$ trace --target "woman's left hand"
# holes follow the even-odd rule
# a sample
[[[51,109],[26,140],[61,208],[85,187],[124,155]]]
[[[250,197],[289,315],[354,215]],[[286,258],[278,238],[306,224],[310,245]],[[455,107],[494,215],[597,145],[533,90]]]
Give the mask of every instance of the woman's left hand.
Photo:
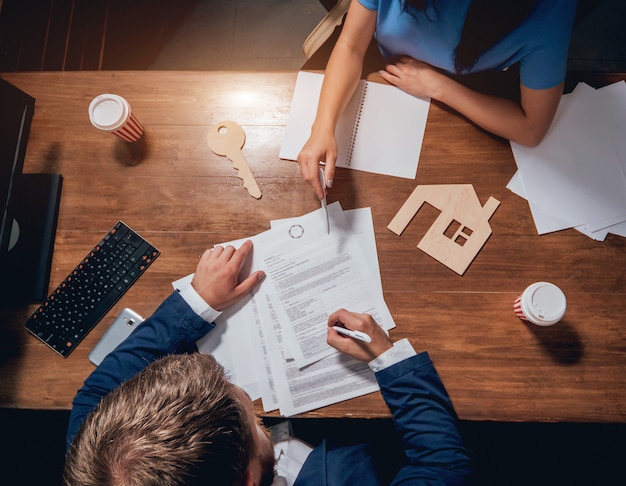
[[[534,89],[524,86],[520,81],[520,101],[518,102],[497,96],[478,92],[462,84],[430,65],[412,58],[404,56],[394,63],[386,66],[379,74],[385,81],[414,96],[436,100],[450,107],[484,129],[494,134],[525,146],[533,147],[540,143],[546,134],[553,120],[563,92],[563,83],[547,89]]]
[[[387,65],[385,70],[379,72],[380,76],[389,83],[416,97],[429,98],[437,98],[437,92],[439,85],[439,81],[443,75],[431,65],[407,56],[403,56],[396,63]]]

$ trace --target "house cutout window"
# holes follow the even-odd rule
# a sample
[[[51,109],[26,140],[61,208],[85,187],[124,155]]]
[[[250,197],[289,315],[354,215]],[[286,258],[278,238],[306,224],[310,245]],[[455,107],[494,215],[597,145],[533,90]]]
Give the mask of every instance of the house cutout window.
[[[425,202],[442,211],[420,242],[417,247],[459,274],[463,274],[492,233],[489,220],[499,205],[499,201],[490,196],[485,206],[481,205],[472,185],[432,185],[428,186],[418,185],[388,226],[391,231],[400,235]]]
[[[455,220],[453,220],[448,227],[444,233],[444,235],[451,239],[453,241],[457,233],[462,224]]]
[[[460,246],[463,246],[469,238],[472,235],[473,231],[456,220],[453,220],[448,227],[444,233],[445,236],[456,243]]]

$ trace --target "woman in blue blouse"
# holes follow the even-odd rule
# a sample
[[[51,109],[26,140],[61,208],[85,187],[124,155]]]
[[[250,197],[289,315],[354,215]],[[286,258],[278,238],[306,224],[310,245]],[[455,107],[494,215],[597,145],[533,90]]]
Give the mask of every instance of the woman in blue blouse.
[[[482,128],[500,137],[528,146],[535,146],[542,140],[549,128],[559,103],[565,78],[567,56],[576,7],[576,0],[520,0],[512,3],[499,0],[352,0],[340,35],[329,59],[316,117],[310,137],[298,157],[303,177],[322,199],[323,193],[318,177],[318,162],[324,162],[327,185],[332,187],[337,149],[334,132],[337,120],[353,93],[360,77],[366,50],[374,34],[386,64],[380,74],[384,80],[415,96],[438,100],[466,117]],[[471,74],[492,71],[504,71],[511,67],[519,70],[519,96],[515,100],[472,89],[459,80]]]

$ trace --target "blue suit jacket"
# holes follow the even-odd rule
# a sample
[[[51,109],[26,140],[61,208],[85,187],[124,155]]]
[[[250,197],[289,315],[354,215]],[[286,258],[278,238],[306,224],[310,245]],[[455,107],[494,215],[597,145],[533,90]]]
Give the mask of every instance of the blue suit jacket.
[[[346,446],[323,443],[310,454],[297,479],[295,486],[312,485],[357,485],[362,486],[386,484],[452,485],[465,484],[469,481],[470,470],[470,460],[458,432],[456,416],[444,387],[426,353],[420,353],[375,374],[383,396],[392,413],[395,426],[402,438],[404,452],[395,450],[392,444],[365,444]]]
[[[469,460],[458,432],[455,414],[447,394],[427,354],[422,353],[392,366],[376,374],[384,399],[392,411],[395,424],[403,439],[403,444],[391,462],[400,462],[399,467],[392,468],[388,456],[377,454],[375,445],[367,444],[345,446],[323,443],[310,454],[299,475],[296,486],[346,484],[354,485],[387,484],[393,479],[393,484],[463,484],[469,474]],[[160,307],[101,363],[86,380],[74,399],[67,432],[68,447],[87,416],[97,405],[104,396],[152,362],[167,354],[192,352],[196,350],[196,341],[212,329],[214,325],[204,321],[190,308],[178,293],[174,291]]]
[[[197,351],[196,342],[215,326],[205,321],[195,313],[178,293],[174,291],[159,307],[154,314],[134,330],[132,334],[104,359],[100,365],[92,372],[74,398],[66,436],[68,449],[73,438],[88,415],[108,393],[136,374],[152,362],[168,354],[181,354]]]

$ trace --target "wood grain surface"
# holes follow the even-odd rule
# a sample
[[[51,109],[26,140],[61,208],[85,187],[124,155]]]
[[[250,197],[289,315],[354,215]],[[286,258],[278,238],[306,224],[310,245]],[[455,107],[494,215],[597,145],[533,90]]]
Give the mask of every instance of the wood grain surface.
[[[516,169],[510,147],[435,102],[431,105],[416,181],[339,169],[327,202],[340,201],[344,209],[372,207],[384,296],[398,327],[390,333],[394,339],[408,337],[418,351],[428,350],[461,418],[471,420],[609,422],[626,422],[626,239],[610,235],[605,242],[596,242],[571,229],[538,237],[527,202],[505,188]],[[36,110],[26,157],[25,172],[61,172],[64,181],[50,286],[54,288],[119,218],[123,220],[163,252],[159,258],[67,359],[61,358],[28,333],[22,324],[35,307],[0,310],[0,406],[39,409],[68,409],[76,391],[93,368],[86,356],[122,308],[129,307],[147,317],[171,291],[171,281],[192,272],[204,249],[214,244],[253,235],[268,229],[270,220],[301,215],[320,207],[312,191],[302,182],[297,164],[278,159],[297,73],[221,72],[96,72],[9,73],[2,76],[36,98]],[[387,230],[387,226],[417,184],[473,184],[482,205],[492,196],[502,203],[489,221],[494,232],[462,277],[415,247],[439,212],[429,207],[422,208],[400,237]],[[86,109],[91,99],[104,92],[124,96],[145,128],[145,140],[132,148],[112,135],[98,131],[90,125]],[[547,329],[523,323],[513,314],[513,302],[528,284],[543,280],[553,282],[565,292],[569,305],[564,320]],[[246,142],[243,151],[263,195],[259,201],[249,196],[229,161],[212,153],[206,142],[208,129],[221,120],[233,120],[245,128]],[[390,414],[378,392],[305,414],[310,417],[386,417]]]

